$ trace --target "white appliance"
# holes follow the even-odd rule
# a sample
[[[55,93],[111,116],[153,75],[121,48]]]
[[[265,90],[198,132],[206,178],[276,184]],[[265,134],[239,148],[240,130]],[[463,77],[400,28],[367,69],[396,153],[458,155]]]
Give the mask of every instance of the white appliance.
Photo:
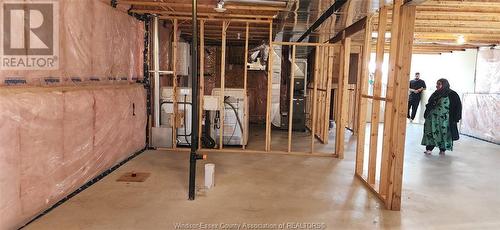
[[[177,131],[176,135],[177,145],[190,145],[191,141],[192,119],[192,107],[191,88],[179,87],[177,89],[177,102],[178,106],[177,121]],[[163,87],[161,93],[161,116],[160,123],[161,127],[173,128],[173,110],[174,112],[173,103],[173,87]]]
[[[179,42],[177,48],[177,68],[176,70],[178,75],[185,76],[190,76],[191,61],[190,48],[191,47],[189,43],[185,42]]]
[[[229,98],[225,99],[224,108],[224,118],[223,141],[223,145],[239,145],[243,146],[247,144],[248,138],[248,131],[249,123],[248,116],[245,116],[245,108],[248,108],[248,101],[244,89],[230,88],[226,88],[224,91],[224,96]],[[210,112],[210,135],[215,142],[219,145],[220,130],[221,132],[220,121],[220,110]],[[220,96],[221,92],[220,88],[214,88],[212,91],[212,96]]]

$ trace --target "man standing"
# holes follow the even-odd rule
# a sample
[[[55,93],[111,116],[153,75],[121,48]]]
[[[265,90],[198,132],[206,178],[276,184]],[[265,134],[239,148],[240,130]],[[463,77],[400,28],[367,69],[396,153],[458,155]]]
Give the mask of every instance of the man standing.
[[[426,89],[426,86],[424,81],[420,79],[420,73],[416,71],[415,75],[415,79],[411,80],[410,83],[410,88],[409,90],[410,92],[408,104],[408,113],[407,118],[411,119],[411,121],[413,121],[416,115],[416,114],[421,98],[422,91]],[[410,109],[412,110],[410,115]]]

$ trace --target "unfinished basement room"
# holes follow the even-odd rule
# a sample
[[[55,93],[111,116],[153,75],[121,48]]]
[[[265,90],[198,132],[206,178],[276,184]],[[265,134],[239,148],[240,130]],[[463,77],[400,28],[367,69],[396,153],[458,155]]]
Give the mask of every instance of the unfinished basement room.
[[[471,229],[500,229],[500,179],[498,172],[500,161],[500,66],[500,0],[0,0],[0,230],[81,229]]]

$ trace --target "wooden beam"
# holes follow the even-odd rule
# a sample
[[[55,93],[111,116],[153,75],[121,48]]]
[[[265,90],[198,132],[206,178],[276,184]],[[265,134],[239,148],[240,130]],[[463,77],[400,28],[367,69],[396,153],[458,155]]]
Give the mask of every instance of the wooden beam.
[[[480,13],[499,13],[500,11],[500,7],[490,6],[472,6],[467,4],[463,4],[461,5],[449,6],[427,5],[419,5],[418,8],[418,12],[423,11],[444,12],[452,12],[456,11],[459,12]]]
[[[244,63],[244,119],[243,123],[247,125],[246,120],[247,120],[249,115],[248,116],[249,111],[248,104],[247,99],[248,101],[247,90],[247,81],[248,69],[247,64],[248,56],[248,52],[249,44],[248,46],[249,38],[249,24],[247,21],[246,25],[245,38],[245,42]],[[245,149],[247,141],[247,135],[243,134],[249,132],[249,127],[244,127],[248,130],[243,130],[242,136],[244,144],[242,146],[243,149]]]
[[[216,152],[217,153],[225,153],[232,154],[236,153],[253,154],[257,154],[280,155],[297,156],[316,157],[335,157],[335,155],[334,154],[324,153],[314,153],[312,154],[308,152],[292,152],[288,153],[287,151],[270,151],[268,152],[260,150],[252,150],[248,149],[244,150],[238,149],[202,149],[201,148],[200,153],[204,154],[208,154]],[[165,151],[173,153],[189,153],[189,149],[187,148],[180,148],[175,151],[171,149],[167,148],[156,148],[156,150]]]
[[[161,6],[179,8],[192,8],[192,3],[188,1],[185,3],[160,2],[146,1],[130,1],[118,0],[118,4],[130,5],[141,6],[156,6],[160,7]],[[266,6],[244,5],[233,5],[227,2],[224,6],[225,9],[232,10],[245,10],[268,11],[280,11],[285,9],[285,7],[275,6]],[[204,9],[211,9],[215,8],[215,5],[207,4],[197,4],[197,7]]]
[[[219,138],[220,136],[219,145],[219,149],[223,149],[224,124],[225,116],[225,108],[224,101],[225,93],[224,95],[225,87],[225,75],[226,53],[226,30],[229,25],[227,21],[223,21],[222,25],[222,38],[221,65],[221,89],[219,98],[220,108],[220,123]]]
[[[413,6],[419,5],[424,3],[428,1],[429,0],[405,0],[405,1],[404,5]]]
[[[269,47],[268,68],[267,91],[266,112],[266,142],[265,151],[270,151],[271,149],[271,111],[272,91],[272,80],[273,70],[272,72],[273,66],[273,56],[274,52],[273,49],[272,28],[273,24],[269,22]]]
[[[339,46],[338,44],[322,43],[318,43],[300,42],[282,42],[276,41],[272,44],[284,46],[289,46],[293,45],[298,46],[315,46],[313,47],[320,46],[327,46],[332,47]]]
[[[318,98],[317,96],[318,86],[318,82],[320,77],[321,71],[320,67],[322,63],[320,57],[321,49],[318,45],[315,50],[315,72],[313,86],[312,108],[311,117],[311,147],[310,149],[311,153],[314,153],[314,145],[316,133],[316,127],[317,107]]]
[[[263,15],[241,14],[230,14],[210,13],[206,13],[198,12],[198,15],[202,17],[219,17],[227,19],[235,18],[264,19],[272,20],[276,16],[274,15]],[[145,14],[147,13],[152,14],[156,14],[164,16],[170,16],[174,17],[178,16],[182,17],[183,16],[191,16],[191,12],[170,11],[160,10],[148,10],[138,9],[134,9],[129,11],[132,13]]]
[[[362,175],[363,173],[364,153],[366,125],[367,102],[366,98],[359,96],[358,101],[359,105],[358,108],[357,127],[358,125],[357,132],[358,132],[356,152],[356,173]],[[360,86],[358,94],[360,95],[367,94],[368,90],[368,85],[369,65],[371,53],[371,32],[372,34],[371,25],[371,16],[369,16],[367,21],[367,25],[365,28],[365,33],[364,35],[365,39],[362,52],[363,58],[362,64],[361,69],[362,67],[360,78],[357,83]]]
[[[228,28],[228,32],[235,31],[243,31],[243,33],[246,29],[246,26],[241,26],[233,25],[233,22],[232,25]],[[256,26],[258,27],[251,27],[249,30],[252,32],[266,32],[266,34],[268,33],[268,29],[267,25],[266,27]],[[222,27],[219,25],[207,25],[206,23],[205,27],[206,29],[204,30],[209,31],[216,30],[219,32]],[[179,26],[181,29],[190,29],[192,25],[190,24],[187,24]]]
[[[334,67],[334,47],[325,47],[325,49],[328,49],[327,64],[327,73],[326,88],[326,92],[325,109],[323,114],[324,120],[325,118],[323,125],[324,125],[325,135],[324,133],[325,144],[328,144],[329,138],[329,127],[330,121],[329,117],[330,111],[331,92],[333,75]]]
[[[173,28],[173,59],[172,57],[173,63],[172,69],[173,73],[173,114],[172,135],[172,142],[173,149],[177,149],[177,119],[178,119],[177,115],[178,111],[177,94],[177,61],[178,39],[178,32],[177,34],[178,27],[178,23],[177,19],[174,19]]]
[[[332,43],[336,43],[344,39],[345,38],[351,37],[353,35],[366,28],[367,18],[366,16],[364,17],[348,27],[339,32],[333,37],[331,38],[327,41],[326,42]]]
[[[295,71],[295,65],[296,58],[295,60],[296,52],[296,45],[292,46],[292,54],[291,69],[290,82],[289,103],[289,108],[288,119],[289,117],[288,124],[288,146],[287,151],[291,153],[291,146],[292,136],[293,128],[292,130],[293,122],[293,109],[294,93],[294,89],[295,81],[294,83]]]
[[[336,130],[336,134],[335,151],[339,158],[342,159],[344,158],[344,151],[345,131],[347,120],[347,112],[348,114],[347,102],[348,92],[347,87],[349,72],[349,66],[351,46],[351,38],[347,37],[348,38],[343,39],[341,49],[340,56],[339,82],[338,80],[337,98],[336,111],[337,109]],[[353,19],[353,15],[354,7],[352,0],[348,0],[346,12],[347,12],[344,19],[344,25],[346,26],[351,24]]]
[[[269,19],[231,19],[223,18],[203,17],[198,17],[199,20],[212,21],[222,21],[229,20],[232,22],[244,22],[259,23],[263,23],[267,24],[273,21]],[[190,21],[192,18],[188,16],[159,16],[160,19],[173,20],[173,19],[184,20]]]
[[[387,25],[388,11],[387,7],[383,7],[379,12],[379,24],[377,41],[376,52],[376,68],[374,78],[373,97],[381,97],[382,77],[382,73],[384,58],[385,31]],[[371,121],[370,132],[369,165],[375,165],[378,153],[377,148],[378,142],[380,107],[380,100],[373,100],[372,103]],[[375,183],[375,179],[376,167],[369,168],[368,175],[368,183],[373,184]]]
[[[400,26],[402,26],[400,23],[400,12],[402,4],[402,0],[394,0],[392,15],[392,20],[393,22],[391,30],[391,45],[389,59],[389,71],[386,97],[393,101],[389,102],[386,102],[385,106],[384,127],[384,132],[382,155],[381,159],[380,182],[380,186],[379,190],[382,196],[387,195],[389,179],[389,167],[390,159],[389,155],[391,139],[392,130],[391,123],[392,115],[391,111],[393,110],[393,102],[395,98],[394,89],[394,79],[396,75],[397,68],[397,56],[399,53],[399,46],[398,46]]]
[[[398,88],[396,92],[395,103],[396,109],[392,111],[392,137],[390,149],[390,174],[388,187],[386,207],[391,210],[399,211],[401,207],[401,198],[403,174],[404,153],[406,130],[406,123],[408,100],[408,95],[407,91],[409,86],[408,75],[409,77],[412,57],[412,51],[415,15],[416,10],[416,6],[403,6],[401,12],[401,23],[403,23],[407,26],[400,28],[400,52],[397,65],[399,68],[397,74],[397,78],[393,79],[396,81],[394,85]]]
[[[204,30],[205,26],[205,22],[204,20],[200,20],[200,53],[199,51],[200,57],[199,61],[200,65],[199,70],[200,86],[199,97],[200,95],[199,114],[199,124],[198,143],[203,143],[201,142],[202,130],[202,126],[204,99],[204,71],[205,47]],[[201,148],[201,144],[199,144],[199,149]],[[208,119],[210,118],[205,118]]]

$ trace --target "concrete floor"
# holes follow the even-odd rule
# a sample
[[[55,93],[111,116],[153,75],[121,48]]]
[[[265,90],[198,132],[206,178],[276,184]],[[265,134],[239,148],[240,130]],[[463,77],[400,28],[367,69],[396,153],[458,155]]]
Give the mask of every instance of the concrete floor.
[[[159,151],[148,151],[129,162],[102,180],[31,224],[25,229],[174,229],[175,223],[197,223],[218,224],[221,230],[221,223],[232,224],[258,224],[301,223],[320,223],[328,229],[500,229],[500,180],[498,168],[500,164],[500,146],[463,136],[455,145],[455,150],[444,156],[438,156],[436,150],[431,157],[423,155],[424,147],[419,145],[422,131],[422,125],[409,125],[405,161],[402,212],[384,210],[380,202],[353,175],[355,146],[352,138],[348,140],[346,160],[339,160],[332,158],[254,154],[210,153],[209,160],[198,164],[198,186],[203,184],[203,164],[210,161],[216,164],[216,187],[209,190],[198,189],[197,200],[187,201],[188,157],[187,153],[170,153]],[[150,172],[152,176],[142,183],[124,183],[115,181],[122,174],[129,171]]]

